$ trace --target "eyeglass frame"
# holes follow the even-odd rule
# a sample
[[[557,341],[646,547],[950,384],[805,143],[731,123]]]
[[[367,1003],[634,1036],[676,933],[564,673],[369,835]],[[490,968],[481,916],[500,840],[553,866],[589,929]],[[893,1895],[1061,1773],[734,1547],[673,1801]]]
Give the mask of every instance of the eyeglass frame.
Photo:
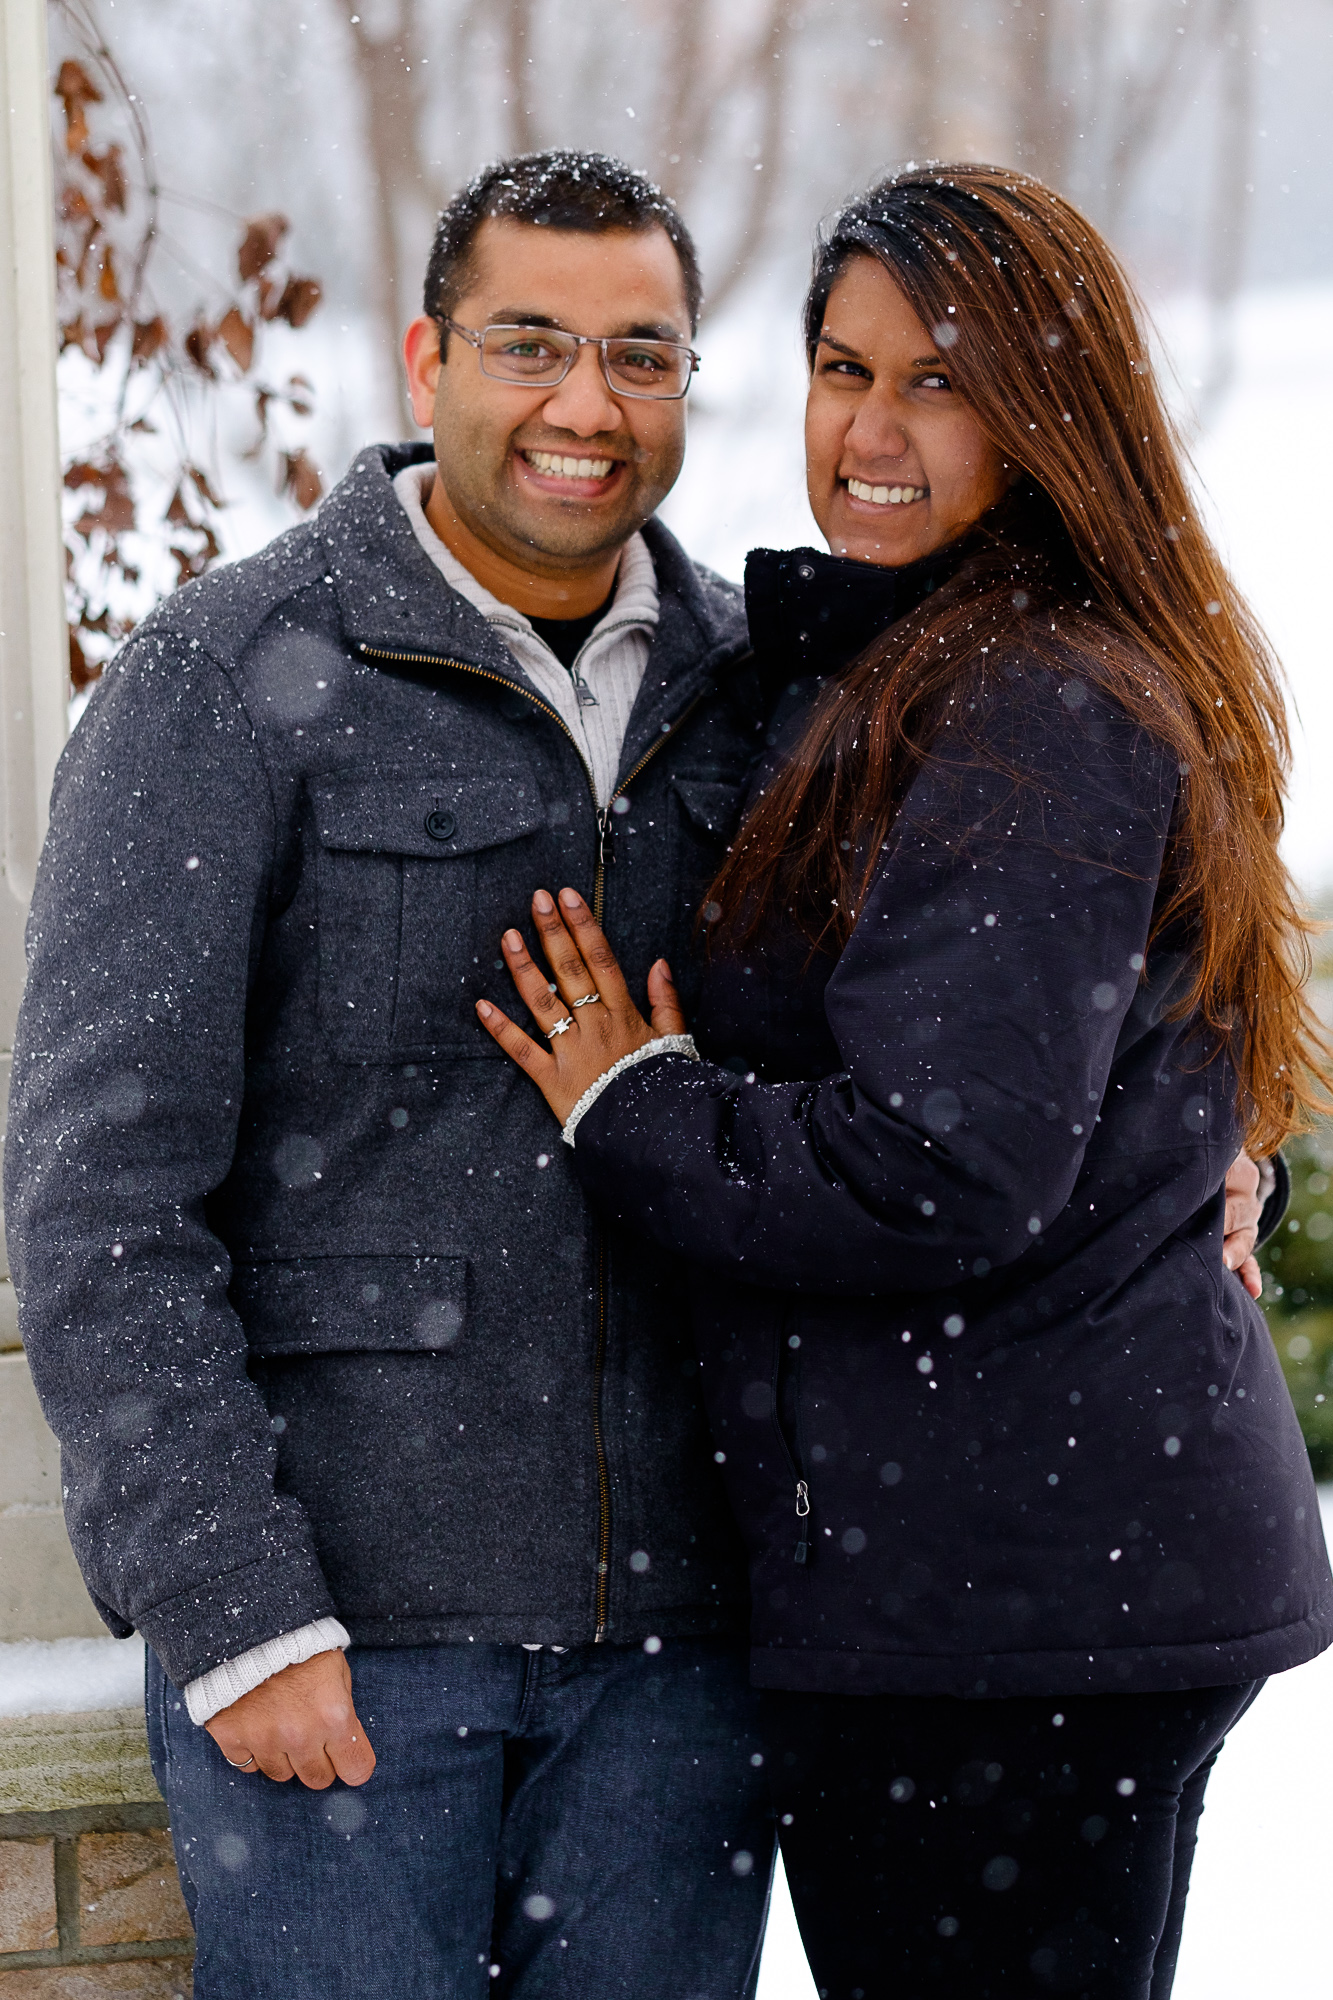
[[[686,398],[693,375],[698,372],[701,356],[684,342],[643,337],[642,345],[676,350],[688,356],[691,364],[682,389],[669,395],[625,389],[613,381],[610,374],[607,350],[612,342],[635,341],[636,335],[588,336],[573,333],[562,327],[504,322],[489,322],[479,330],[468,329],[447,315],[438,315],[437,323],[464,338],[478,353],[479,367],[486,378],[517,388],[554,388],[566,379],[576,364],[580,347],[590,344],[599,348],[601,371],[610,394],[633,400],[676,401]],[[560,374],[543,382],[530,384],[490,373],[484,366],[484,336],[492,330],[501,331],[558,333],[576,343]]]

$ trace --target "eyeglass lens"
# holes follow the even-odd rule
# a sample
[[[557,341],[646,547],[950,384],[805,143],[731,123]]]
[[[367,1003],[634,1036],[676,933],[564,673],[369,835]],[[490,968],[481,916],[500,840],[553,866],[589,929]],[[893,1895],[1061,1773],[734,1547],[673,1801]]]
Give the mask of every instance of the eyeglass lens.
[[[558,382],[569,371],[578,353],[579,341],[558,329],[491,326],[484,328],[480,358],[485,373],[497,379],[533,386]],[[611,385],[635,396],[679,398],[689,383],[691,371],[690,351],[671,343],[625,339],[607,341],[603,348],[603,368]]]

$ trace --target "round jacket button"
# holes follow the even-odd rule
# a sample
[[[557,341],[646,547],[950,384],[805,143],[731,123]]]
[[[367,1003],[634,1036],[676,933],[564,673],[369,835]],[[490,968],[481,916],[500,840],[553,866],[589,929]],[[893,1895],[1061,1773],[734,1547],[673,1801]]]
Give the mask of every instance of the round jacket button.
[[[426,815],[424,824],[426,831],[431,838],[442,841],[446,841],[452,838],[456,830],[456,817],[451,811],[436,809]]]

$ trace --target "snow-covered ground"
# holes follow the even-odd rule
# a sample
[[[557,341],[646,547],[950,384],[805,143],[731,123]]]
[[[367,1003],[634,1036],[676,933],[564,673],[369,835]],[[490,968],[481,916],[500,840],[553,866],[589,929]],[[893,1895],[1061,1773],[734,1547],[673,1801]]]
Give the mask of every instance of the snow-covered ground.
[[[0,1717],[138,1707],[142,1703],[144,1684],[144,1643],[136,1636],[126,1641],[100,1637],[0,1643]]]
[[[1174,2000],[1326,2000],[1331,1988],[1327,1899],[1333,1866],[1333,1650],[1304,1667],[1272,1679],[1219,1757],[1202,1819]],[[778,1873],[757,2000],[817,2000],[784,1882]],[[1333,1485],[1320,1489],[1325,1532],[1333,1548]]]

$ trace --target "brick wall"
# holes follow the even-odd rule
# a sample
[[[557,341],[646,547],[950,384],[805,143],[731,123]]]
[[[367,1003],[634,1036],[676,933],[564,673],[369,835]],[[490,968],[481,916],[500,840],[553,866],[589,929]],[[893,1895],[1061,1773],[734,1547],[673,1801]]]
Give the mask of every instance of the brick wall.
[[[0,1816],[0,2000],[92,2000],[101,1994],[132,1994],[135,2000],[189,2000],[192,1938],[174,1862],[164,1806],[144,1804],[57,1812],[20,1812]]]
[[[163,1805],[144,1805],[0,1816],[0,2000],[95,2000],[102,1995],[133,1996],[133,2000],[187,2000],[192,1990],[190,1964],[193,1947],[189,1919],[180,1892]]]
[[[124,1710],[0,1719],[0,2000],[100,2000],[103,1995],[128,1996],[128,2000],[190,2000],[193,1939],[173,1860],[165,1806],[153,1783],[141,1713]]]

